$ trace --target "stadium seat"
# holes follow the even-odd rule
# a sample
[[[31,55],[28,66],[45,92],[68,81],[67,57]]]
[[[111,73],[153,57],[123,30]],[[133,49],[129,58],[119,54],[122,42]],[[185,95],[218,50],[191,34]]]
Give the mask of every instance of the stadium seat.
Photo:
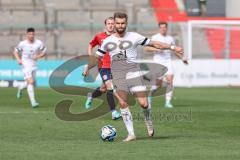
[[[74,26],[80,26],[85,24],[85,25],[90,23],[91,19],[90,16],[90,12],[86,12],[81,10],[77,11],[73,11],[70,10],[66,11],[58,11],[57,16],[58,22],[57,20],[58,24],[66,25],[64,26],[69,26],[70,28],[74,28]]]
[[[187,17],[186,12],[181,12],[178,8],[176,3],[175,0],[159,1],[161,0],[151,0],[151,4],[155,11],[156,15],[158,21],[170,21],[168,20],[175,21],[182,21],[186,20]]]
[[[78,0],[45,0],[44,2],[46,7],[51,7],[55,9],[79,9],[80,7],[80,1]]]
[[[0,44],[4,44],[5,45],[1,45],[1,56],[12,56],[12,53],[14,48],[17,44],[19,42],[20,38],[18,35],[0,35]]]
[[[6,26],[6,27],[10,25],[11,25],[11,19],[13,18],[10,12],[11,11],[0,11],[0,23],[2,27]]]
[[[233,59],[240,58],[240,31],[238,30],[231,30],[230,35],[231,39],[230,40],[230,58]]]
[[[60,32],[59,41],[59,46],[63,53],[64,54],[68,55],[72,55],[87,54],[87,49],[89,42],[92,37],[92,36],[89,31],[84,30],[82,31],[65,31],[61,33]]]
[[[206,16],[213,16],[224,17],[225,15],[225,0],[208,0],[206,4]]]
[[[191,1],[193,0],[186,0],[185,3],[186,9],[186,13],[187,11],[188,16],[199,16],[200,14],[199,5],[197,0]]]
[[[94,22],[94,24],[98,25],[100,30],[102,30],[102,29],[104,26],[104,20],[108,17],[113,16],[113,12],[111,11],[95,11],[93,12],[92,13],[92,22]]]
[[[44,12],[42,11],[25,11],[21,10],[19,11],[17,10],[12,12],[12,22],[14,26],[24,27],[29,26],[29,20],[31,20],[31,25],[35,27],[42,27],[40,26],[44,27]]]
[[[212,51],[213,53],[215,58],[224,58],[226,51],[225,49],[228,42],[226,42],[226,36],[227,32],[225,30],[221,29],[207,29],[206,34],[208,42],[209,47]],[[238,58],[240,58],[240,31],[238,30],[231,30],[230,33],[230,41],[229,46],[230,44],[230,48],[229,52],[230,52],[229,58],[233,59]]]
[[[1,7],[1,8],[6,10],[7,9],[26,9],[41,8],[43,7],[41,2],[37,0],[2,0],[0,1]]]
[[[225,34],[226,36],[225,30],[221,29],[206,29],[206,34],[208,42],[209,48],[211,49],[214,56],[214,58],[224,58],[225,46],[226,46],[225,41],[226,39]]]
[[[37,38],[43,41],[47,49],[47,56],[50,57],[56,57],[56,50],[54,44],[55,46],[54,42],[55,38],[54,40],[54,34],[51,32],[47,32],[43,33],[37,33]]]

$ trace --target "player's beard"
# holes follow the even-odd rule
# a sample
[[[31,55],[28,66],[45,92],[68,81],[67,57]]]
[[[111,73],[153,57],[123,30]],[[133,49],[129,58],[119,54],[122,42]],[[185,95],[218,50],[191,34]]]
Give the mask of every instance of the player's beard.
[[[34,37],[30,37],[29,36],[28,41],[32,43],[32,41],[33,43],[35,38]]]
[[[119,34],[123,34],[126,30],[126,28],[116,28],[116,32]]]
[[[30,41],[33,42],[34,42],[34,38],[31,38]]]

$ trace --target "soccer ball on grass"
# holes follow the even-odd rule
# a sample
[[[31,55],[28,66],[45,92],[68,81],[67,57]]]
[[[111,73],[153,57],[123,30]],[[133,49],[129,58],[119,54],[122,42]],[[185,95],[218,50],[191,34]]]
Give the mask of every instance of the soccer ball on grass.
[[[110,125],[107,125],[102,127],[100,132],[100,136],[103,141],[113,141],[114,139],[117,135],[116,128]]]

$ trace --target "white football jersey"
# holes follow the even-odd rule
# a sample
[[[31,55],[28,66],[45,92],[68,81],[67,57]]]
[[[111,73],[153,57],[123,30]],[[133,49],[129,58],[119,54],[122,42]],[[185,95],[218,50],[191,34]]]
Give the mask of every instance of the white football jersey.
[[[123,36],[125,37],[116,37],[114,34],[104,39],[103,43],[99,49],[97,50],[96,54],[100,56],[104,56],[105,53],[108,52],[112,60],[113,56],[120,54],[122,55],[124,54],[127,61],[128,62],[132,61],[130,60],[135,60],[137,57],[137,47],[138,45],[142,45],[145,46],[149,44],[150,41],[151,40],[135,32],[125,32],[127,33]]]
[[[21,53],[21,57],[24,69],[26,67],[36,67],[36,60],[33,59],[36,55],[42,52],[46,53],[46,48],[42,42],[41,40],[35,39],[33,43],[29,43],[29,41],[25,40],[21,41],[15,49],[20,55]]]
[[[154,54],[154,58],[153,58],[154,60],[159,62],[166,61],[171,61],[171,57],[172,51],[169,49],[165,50],[163,50],[159,52]],[[157,41],[168,44],[173,45],[175,45],[175,42],[173,37],[168,35],[164,36],[159,33],[154,35],[153,35],[151,39],[151,40],[156,41]]]

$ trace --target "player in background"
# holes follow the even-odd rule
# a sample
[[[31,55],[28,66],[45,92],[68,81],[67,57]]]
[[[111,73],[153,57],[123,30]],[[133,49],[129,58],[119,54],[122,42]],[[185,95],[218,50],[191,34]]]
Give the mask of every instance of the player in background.
[[[101,96],[103,92],[104,93],[107,92],[106,94],[109,107],[112,113],[112,119],[115,120],[121,117],[121,114],[116,110],[116,106],[114,101],[112,85],[112,84],[111,63],[109,54],[107,53],[102,59],[98,61],[98,66],[99,72],[103,82],[101,86],[96,89],[95,90],[93,93],[89,93],[85,104],[85,108],[87,109],[91,107],[93,99],[94,98]],[[90,42],[88,48],[88,53],[90,56],[93,55],[93,48],[97,46],[100,47],[104,39],[114,33],[114,21],[113,17],[109,17],[104,21],[105,25],[105,31],[97,34],[94,37]],[[85,72],[84,74],[85,76],[89,73]]]
[[[43,42],[37,39],[35,39],[35,29],[33,28],[28,28],[26,31],[26,39],[20,42],[15,49],[13,53],[19,65],[21,65],[24,76],[24,83],[22,84],[18,87],[17,98],[21,98],[22,94],[22,90],[27,87],[27,90],[31,104],[32,107],[34,108],[39,106],[40,105],[36,102],[34,90],[35,76],[37,68],[37,60],[45,56],[46,54],[46,48],[43,43]]]
[[[126,78],[128,73],[138,72],[141,71],[140,66],[133,62],[137,57],[137,46],[141,45],[144,46],[150,46],[154,47],[158,49],[170,49],[180,54],[183,54],[183,48],[156,41],[153,41],[135,32],[126,32],[127,24],[127,14],[123,13],[114,13],[115,29],[115,33],[105,39],[102,44],[100,49],[97,50],[97,58],[102,58],[108,51],[111,58],[111,66],[113,77],[113,82],[115,89],[117,93],[124,102],[127,102],[128,94],[130,92],[134,94],[138,103],[141,107],[144,115],[144,120],[147,128],[148,136],[152,137],[154,135],[154,131],[151,116],[151,109],[148,105],[146,89],[147,88],[143,83],[141,77],[137,78],[132,81]],[[136,139],[133,126],[133,118],[127,103],[120,102],[120,109],[123,120],[124,123],[128,132],[128,136],[122,141],[128,142]],[[88,69],[91,69],[95,65],[93,61],[88,63]]]
[[[173,106],[171,102],[171,101],[173,94],[173,82],[174,74],[172,64],[171,53],[172,55],[173,51],[169,49],[170,50],[157,50],[154,48],[146,47],[146,50],[155,52],[153,58],[153,60],[157,63],[159,63],[168,68],[166,75],[165,73],[165,77],[167,82],[165,98],[165,107],[168,108],[172,108]],[[159,22],[159,33],[156,34],[151,37],[151,38],[153,41],[157,41],[169,44],[170,45],[175,45],[175,41],[173,37],[167,34],[168,28],[168,24],[165,22]],[[157,86],[161,86],[163,81],[162,78],[159,78],[156,83],[157,83]],[[189,64],[188,63],[186,59],[182,59],[185,64]],[[151,104],[151,96],[148,97],[149,104]]]

